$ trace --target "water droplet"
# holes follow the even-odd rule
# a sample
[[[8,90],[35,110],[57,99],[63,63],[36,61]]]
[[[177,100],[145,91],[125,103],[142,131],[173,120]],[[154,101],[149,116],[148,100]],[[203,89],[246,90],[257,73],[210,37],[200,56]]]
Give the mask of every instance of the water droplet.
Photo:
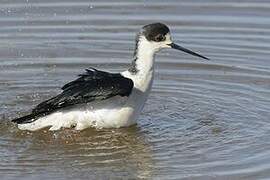
[[[92,124],[95,128],[97,125],[97,121],[93,120],[95,121],[92,121]]]

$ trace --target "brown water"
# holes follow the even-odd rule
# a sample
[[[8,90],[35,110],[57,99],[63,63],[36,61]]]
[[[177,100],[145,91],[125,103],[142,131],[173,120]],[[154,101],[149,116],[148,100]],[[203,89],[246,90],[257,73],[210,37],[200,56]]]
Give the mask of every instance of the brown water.
[[[226,1],[201,0],[169,1],[112,1],[34,0],[1,0],[0,5],[0,123],[0,171],[1,179],[129,179],[270,179],[270,1]],[[165,50],[157,55],[156,76],[152,92],[137,125],[129,128],[102,130],[88,129],[81,132],[66,130],[51,132],[44,130],[32,133],[20,131],[9,121],[13,118],[26,113],[38,103],[60,92],[60,87],[73,79],[86,68],[90,66],[111,71],[123,71],[128,65],[132,56],[135,34],[142,25],[157,21],[164,22],[170,26],[175,42],[213,59],[209,61],[204,61],[182,53],[171,50]]]

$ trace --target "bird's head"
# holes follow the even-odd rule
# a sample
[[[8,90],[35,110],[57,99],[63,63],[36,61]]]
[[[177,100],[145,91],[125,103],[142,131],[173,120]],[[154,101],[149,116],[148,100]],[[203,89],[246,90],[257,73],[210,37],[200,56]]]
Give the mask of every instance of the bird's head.
[[[143,26],[139,34],[138,33],[137,42],[144,47],[139,47],[145,49],[150,49],[156,52],[160,51],[162,49],[167,48],[171,48],[183,51],[187,53],[198,57],[203,58],[208,60],[209,59],[199,54],[180,46],[174,43],[172,40],[169,28],[164,24],[160,23],[152,23],[154,24],[150,24]]]

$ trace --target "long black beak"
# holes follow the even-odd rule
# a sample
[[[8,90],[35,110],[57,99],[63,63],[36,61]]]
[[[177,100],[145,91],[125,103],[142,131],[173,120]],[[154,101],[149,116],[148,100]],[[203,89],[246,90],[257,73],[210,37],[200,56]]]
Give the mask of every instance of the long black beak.
[[[168,44],[171,48],[175,49],[180,50],[189,54],[202,58],[207,60],[211,60],[210,59],[206,57],[194,52],[190,50],[180,46],[174,43],[170,43],[172,44]]]

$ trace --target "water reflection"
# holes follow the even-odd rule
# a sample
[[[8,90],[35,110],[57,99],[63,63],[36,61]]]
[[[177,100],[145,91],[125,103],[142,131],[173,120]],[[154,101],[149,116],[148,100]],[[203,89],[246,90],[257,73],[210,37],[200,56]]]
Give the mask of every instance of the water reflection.
[[[102,130],[88,129],[80,132],[73,130],[66,129],[61,131],[51,132],[46,129],[36,132],[18,131],[9,124],[2,125],[1,134],[6,140],[6,145],[1,144],[3,152],[8,152],[5,163],[6,168],[12,168],[16,163],[16,172],[9,172],[14,176],[19,170],[21,175],[25,175],[31,172],[35,176],[42,172],[44,168],[48,169],[47,172],[52,174],[57,171],[66,176],[95,177],[100,173],[100,177],[122,177],[126,176],[132,178],[144,178],[149,179],[152,175],[152,171],[153,163],[151,146],[145,140],[145,138],[138,127],[134,126],[129,128],[120,129]],[[7,140],[13,140],[9,143]],[[35,171],[31,171],[34,167]]]
[[[75,3],[70,0],[49,2],[40,0],[34,2],[30,1],[0,1],[0,123],[0,173],[2,179],[102,179],[106,178],[150,179],[269,179],[270,173],[269,115],[270,109],[270,68],[269,64],[270,40],[270,23],[269,18],[270,6],[269,2],[245,2],[206,0],[200,2],[192,0],[174,1],[166,2],[159,0],[143,2],[119,1],[112,2],[98,1],[90,2],[79,0]],[[141,26],[154,21],[162,21],[170,26],[173,37],[189,48],[200,52],[213,60],[208,62],[200,61],[182,53],[166,50],[159,53],[156,57],[156,72],[153,90],[136,127],[116,130],[98,130],[90,129],[80,132],[66,130],[52,133],[43,131],[32,133],[19,131],[9,120],[27,112],[38,103],[55,95],[60,91],[60,87],[71,80],[89,66],[118,73],[127,68],[132,56],[135,34]]]

